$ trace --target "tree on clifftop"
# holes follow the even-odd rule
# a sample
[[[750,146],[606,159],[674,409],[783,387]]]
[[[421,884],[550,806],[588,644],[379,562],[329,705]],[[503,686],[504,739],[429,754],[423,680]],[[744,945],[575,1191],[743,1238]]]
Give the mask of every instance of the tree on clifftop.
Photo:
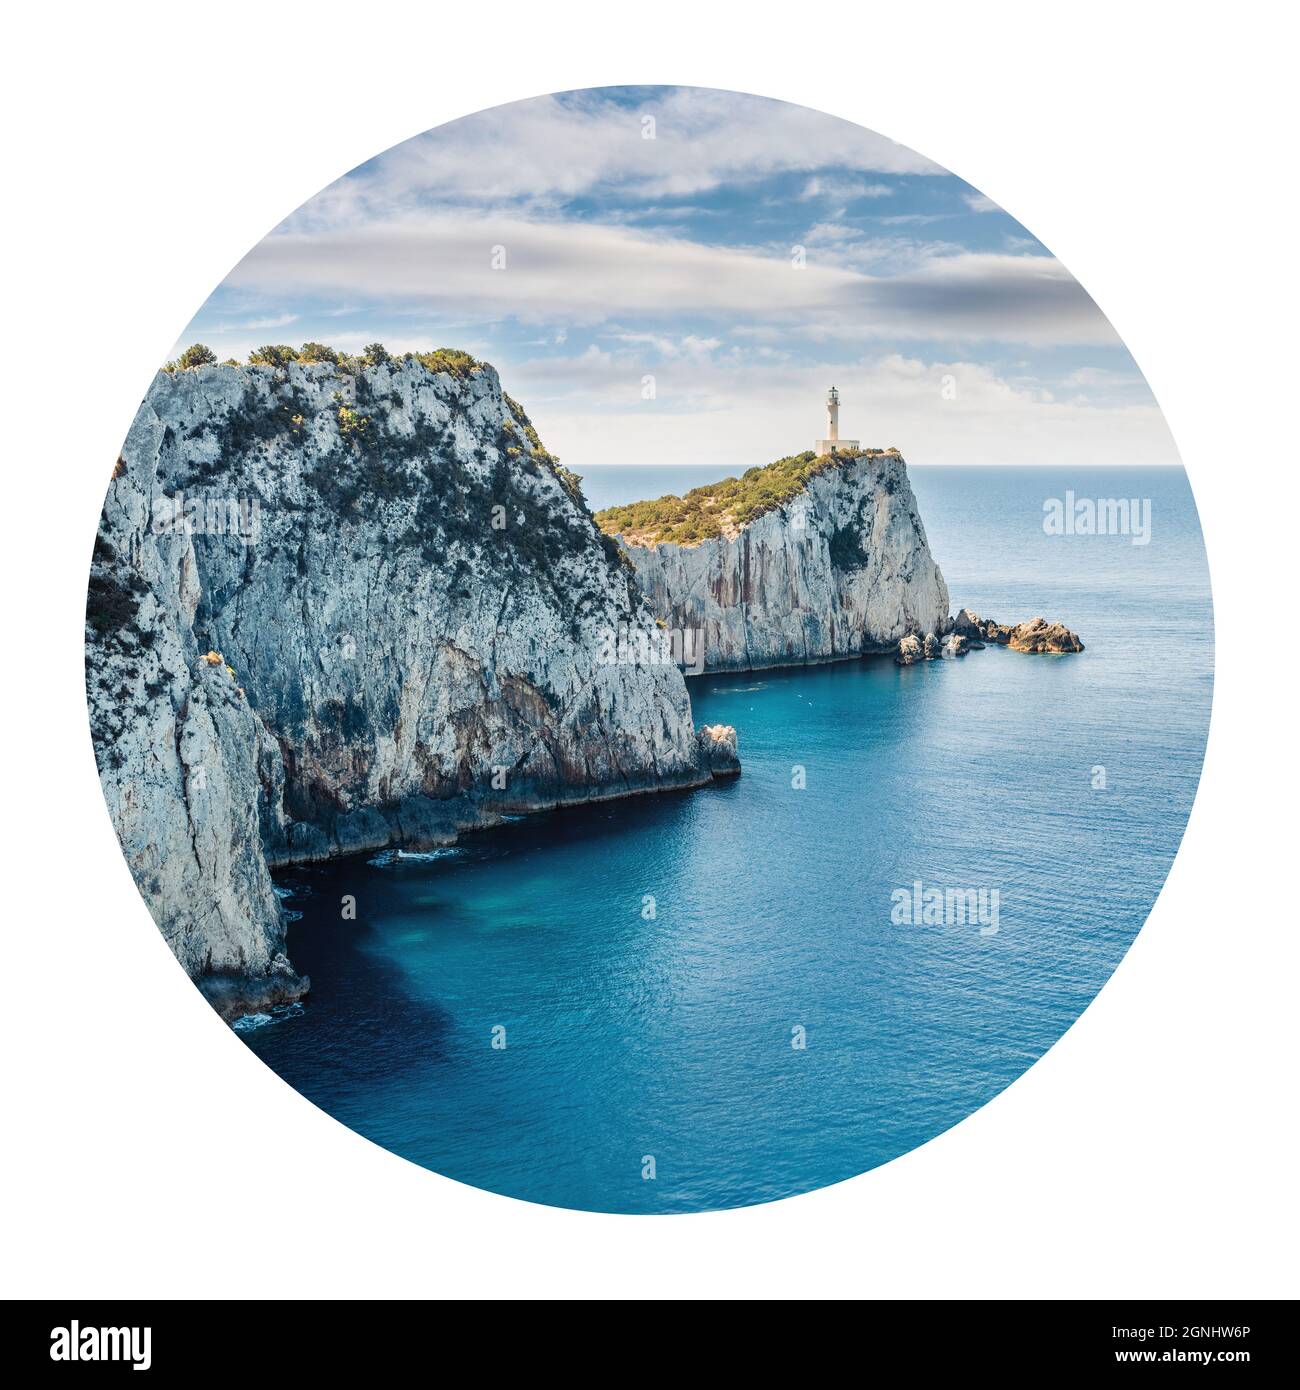
[[[257,348],[248,358],[250,365],[268,365],[278,369],[286,368],[290,363],[299,361],[299,354],[292,346],[282,345],[267,345]]]
[[[196,343],[186,348],[177,360],[177,366],[182,369],[215,364],[217,359],[213,351],[203,343]]]
[[[339,352],[325,345],[315,342],[306,342],[302,346],[297,359],[304,363],[328,363],[332,365],[339,365]]]

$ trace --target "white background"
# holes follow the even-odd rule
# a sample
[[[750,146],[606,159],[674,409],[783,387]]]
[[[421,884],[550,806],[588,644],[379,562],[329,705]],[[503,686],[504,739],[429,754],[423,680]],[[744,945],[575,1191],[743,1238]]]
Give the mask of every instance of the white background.
[[[10,1296],[1208,1296],[1297,1295],[1295,760],[1296,462],[1294,149],[1285,140],[1283,6],[1255,4],[756,6],[685,4],[252,4],[23,6],[8,17],[3,422],[7,789],[3,1123],[3,1291]],[[359,161],[426,127],[504,101],[577,86],[658,81],[735,88],[804,103],[878,129],[957,171],[1030,227],[1091,291],[1136,356],[1166,413],[1198,496],[1215,585],[1218,679],[1206,774],[1183,848],[1147,927],[1095,1004],[1046,1057],[992,1104],[920,1150],[855,1181],[766,1208],[693,1217],[611,1218],[532,1207],[464,1188],[390,1156],[317,1111],[265,1068],[188,987],[132,887],[97,789],[81,689],[81,625],[89,552],[110,467],[150,376],[193,312],[237,258],[298,204]],[[1161,681],[1160,615],[1150,628],[1150,681]]]

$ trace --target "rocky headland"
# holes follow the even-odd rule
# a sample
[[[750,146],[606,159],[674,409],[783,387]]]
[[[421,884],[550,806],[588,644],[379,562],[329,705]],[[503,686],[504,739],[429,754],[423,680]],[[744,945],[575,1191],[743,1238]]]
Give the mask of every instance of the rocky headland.
[[[901,664],[960,655],[991,642],[1035,654],[1084,650],[1076,634],[1040,618],[1010,627],[949,606],[948,588],[930,550],[903,459],[896,449],[795,455],[688,494],[590,514],[575,476],[558,464],[492,367],[451,349],[394,360],[377,348],[366,360],[266,348],[253,365],[172,363],[152,383],[113,471],[94,551],[87,606],[86,663],[91,728],[105,796],[130,869],[169,946],[226,1019],[296,1000],[310,988],[285,955],[285,917],[270,878],[273,867],[390,847],[430,849],[514,813],[703,784],[740,772],[735,728],[694,725],[683,671],[766,669],[892,652]]]
[[[661,626],[690,635],[681,646],[702,649],[702,670],[746,670],[826,662],[891,651],[900,665],[960,656],[993,643],[1031,654],[1083,651],[1078,635],[1041,617],[1009,627],[962,610],[950,618],[948,588],[930,550],[902,455],[895,449],[868,449],[818,456],[809,451],[686,494],[606,509],[595,516],[598,524],[624,547]]]
[[[941,632],[948,622],[949,596],[943,577],[929,549],[903,458],[893,449],[823,456],[801,454],[680,498],[609,509],[597,514],[598,525],[621,542],[657,618],[671,630],[700,633],[706,670],[743,670],[831,661],[891,650],[909,633]]]
[[[87,684],[92,730],[105,795],[132,874],[175,955],[225,1017],[289,1000],[307,989],[284,955],[284,918],[270,878],[270,867],[389,846],[429,848],[512,813],[704,783],[737,770],[735,731],[695,731],[685,680],[672,662],[637,659],[657,632],[628,560],[593,523],[574,478],[547,453],[522,408],[503,393],[496,371],[459,353],[343,367],[333,362],[205,366],[159,373],[138,412],[111,479],[95,549],[87,606]],[[647,638],[630,659],[606,659],[604,636],[613,629]]]

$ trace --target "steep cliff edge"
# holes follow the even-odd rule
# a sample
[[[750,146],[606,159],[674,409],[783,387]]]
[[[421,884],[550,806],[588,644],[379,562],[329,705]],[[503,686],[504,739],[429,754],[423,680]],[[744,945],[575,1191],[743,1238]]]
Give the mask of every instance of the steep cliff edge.
[[[150,520],[155,484],[148,426],[138,418],[114,472],[94,549],[87,608],[86,675],[91,727],[104,795],[129,868],[161,932],[183,967],[227,1016],[296,999],[309,985],[293,972],[283,951],[283,922],[262,849],[258,789],[263,768],[278,762],[279,750],[225,667],[201,657],[191,629],[200,585],[192,538],[182,532],[155,536]]]
[[[943,634],[949,623],[949,597],[944,579],[930,552],[904,462],[898,452],[870,450],[824,457],[802,454],[677,499],[609,509],[596,515],[598,524],[622,543],[660,621],[677,632],[702,634],[704,668],[740,670],[828,661],[893,649],[906,634]]]
[[[92,730],[109,808],[137,883],[179,960],[228,1014],[250,1000],[292,997],[303,988],[283,958],[283,926],[266,865],[392,845],[429,846],[510,812],[705,782],[727,769],[694,730],[685,682],[674,664],[604,658],[607,632],[656,633],[628,563],[594,525],[572,477],[553,461],[491,367],[473,362],[442,371],[410,359],[347,371],[331,365],[209,366],[158,375],[137,415],[107,495],[88,598],[87,669]]]

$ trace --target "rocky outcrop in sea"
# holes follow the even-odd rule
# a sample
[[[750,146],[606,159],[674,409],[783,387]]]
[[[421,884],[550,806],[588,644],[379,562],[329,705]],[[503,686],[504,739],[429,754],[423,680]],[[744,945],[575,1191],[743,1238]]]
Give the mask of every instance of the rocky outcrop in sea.
[[[710,769],[715,777],[736,776],[740,771],[736,729],[730,725],[701,725],[697,735],[700,748],[702,764]]]
[[[1001,624],[992,619],[982,619],[963,607],[953,621],[952,630],[973,645],[988,644],[1005,645],[1016,651],[1037,654],[1061,654],[1082,652],[1085,648],[1078,635],[1058,622],[1049,622],[1041,616],[1015,625]]]
[[[1003,625],[991,619],[984,619],[964,608],[944,626],[942,639],[933,632],[923,636],[910,632],[899,641],[895,657],[897,664],[905,666],[932,659],[960,657],[991,644],[1007,646],[1019,652],[1064,654],[1084,651],[1084,645],[1077,635],[1059,623],[1050,623],[1041,616],[1016,625]]]

